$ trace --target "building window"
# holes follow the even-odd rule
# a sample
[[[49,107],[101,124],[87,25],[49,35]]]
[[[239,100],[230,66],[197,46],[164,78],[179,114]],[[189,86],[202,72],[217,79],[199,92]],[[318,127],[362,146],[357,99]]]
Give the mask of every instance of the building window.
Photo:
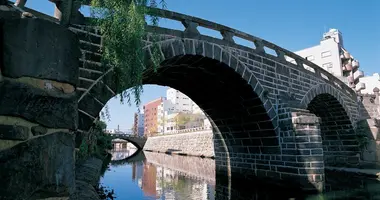
[[[333,73],[332,67],[333,69],[333,65],[330,61],[329,63],[326,63],[321,66],[327,71],[331,73]]]
[[[333,65],[330,61],[329,63],[326,63],[321,66],[325,69],[330,69],[334,66]]]
[[[331,51],[324,51],[326,52],[322,52],[321,55],[322,58],[331,56]]]
[[[311,56],[307,56],[306,59],[306,60],[313,61],[315,59],[313,55],[309,55]]]

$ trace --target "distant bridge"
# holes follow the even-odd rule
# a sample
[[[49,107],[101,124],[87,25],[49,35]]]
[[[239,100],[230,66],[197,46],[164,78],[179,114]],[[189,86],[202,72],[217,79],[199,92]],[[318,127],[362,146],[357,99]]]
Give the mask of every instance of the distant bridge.
[[[133,144],[138,150],[142,150],[147,140],[145,137],[140,137],[127,134],[108,134],[114,139],[122,139],[127,141]]]

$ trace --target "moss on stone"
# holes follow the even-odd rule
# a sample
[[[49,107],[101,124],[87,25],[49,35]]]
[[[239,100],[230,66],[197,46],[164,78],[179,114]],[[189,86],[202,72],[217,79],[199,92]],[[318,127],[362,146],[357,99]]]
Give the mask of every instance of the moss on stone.
[[[20,143],[21,142],[23,141],[8,140],[0,140],[0,150],[2,150],[10,148]]]

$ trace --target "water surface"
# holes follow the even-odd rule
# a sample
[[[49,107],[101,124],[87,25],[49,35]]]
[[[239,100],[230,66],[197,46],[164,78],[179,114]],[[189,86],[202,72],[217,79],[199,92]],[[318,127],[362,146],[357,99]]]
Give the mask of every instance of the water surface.
[[[136,149],[129,149],[124,151],[119,149],[113,152],[113,160],[101,180],[102,185],[114,190],[116,198],[122,200],[126,199],[137,200],[169,199],[188,200],[251,199],[342,199],[380,199],[380,184],[377,180],[354,176],[349,174],[333,173],[327,173],[326,186],[327,190],[324,194],[318,195],[309,195],[261,182],[256,182],[241,180],[232,182],[229,188],[228,183],[220,181],[226,177],[218,177],[216,182],[215,171],[215,163],[214,159],[164,154],[149,152],[137,152]]]

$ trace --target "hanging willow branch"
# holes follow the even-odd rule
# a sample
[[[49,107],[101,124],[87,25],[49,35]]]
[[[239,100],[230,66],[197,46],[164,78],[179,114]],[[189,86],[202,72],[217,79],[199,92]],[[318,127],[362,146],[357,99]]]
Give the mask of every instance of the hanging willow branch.
[[[111,84],[115,86],[116,92],[119,94],[121,103],[127,102],[131,106],[131,94],[134,97],[136,106],[139,107],[141,102],[140,99],[143,90],[142,86],[143,70],[149,67],[144,64],[145,57],[142,40],[146,35],[145,25],[146,21],[147,7],[158,8],[157,0],[92,0],[91,5],[91,13],[94,25],[100,28],[103,38],[102,51],[102,60],[103,66],[115,66],[112,75]],[[151,47],[154,71],[155,71],[161,60],[157,43],[157,35],[152,35],[153,45]],[[150,16],[151,25],[157,26],[159,18],[150,12]],[[164,0],[159,1],[163,9],[166,9],[166,4]],[[109,119],[108,109],[106,106],[106,114]],[[100,115],[104,116],[104,112]]]

